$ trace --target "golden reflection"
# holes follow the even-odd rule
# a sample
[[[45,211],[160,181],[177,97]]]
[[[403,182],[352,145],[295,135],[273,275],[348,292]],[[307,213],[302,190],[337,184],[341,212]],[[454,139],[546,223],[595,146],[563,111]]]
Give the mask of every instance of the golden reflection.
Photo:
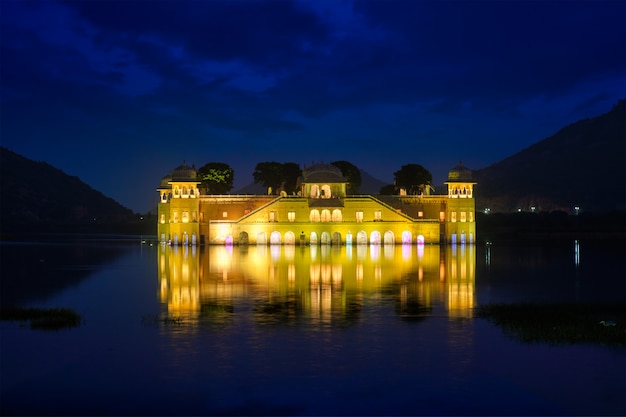
[[[475,303],[475,249],[473,245],[440,246],[435,245],[305,246],[212,246],[195,248],[170,246],[160,246],[158,258],[159,298],[171,316],[194,318],[193,323],[211,322],[232,323],[236,313],[241,313],[235,320],[253,320],[256,324],[279,323],[326,325],[346,324],[358,319],[368,319],[361,314],[368,302],[390,302],[401,319],[423,319],[433,315],[446,314],[450,317],[471,317]]]

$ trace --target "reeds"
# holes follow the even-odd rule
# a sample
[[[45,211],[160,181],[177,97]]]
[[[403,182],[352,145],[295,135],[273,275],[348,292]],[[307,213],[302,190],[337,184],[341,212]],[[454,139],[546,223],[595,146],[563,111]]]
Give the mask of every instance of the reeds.
[[[81,316],[71,309],[63,308],[53,308],[49,309],[37,308],[27,308],[12,306],[4,306],[0,308],[0,320],[11,321],[30,322],[30,328],[40,330],[59,330],[63,328],[78,327],[82,322]]]
[[[494,323],[503,329],[504,333],[520,341],[532,343],[566,344],[585,343],[626,346],[626,304],[622,303],[604,304],[552,303],[516,303],[514,304],[491,304],[477,307],[477,316],[484,318]]]

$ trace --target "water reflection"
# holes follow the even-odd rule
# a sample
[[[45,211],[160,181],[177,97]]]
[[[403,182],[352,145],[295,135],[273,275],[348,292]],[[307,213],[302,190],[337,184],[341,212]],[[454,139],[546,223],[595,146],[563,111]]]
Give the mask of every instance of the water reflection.
[[[320,326],[348,326],[362,318],[362,310],[374,304],[379,305],[381,298],[402,320],[417,321],[433,316],[471,317],[475,301],[475,249],[473,245],[446,246],[424,245],[292,246],[262,246],[160,247],[158,259],[160,298],[165,313],[171,317],[184,318],[186,323],[197,325],[210,323],[229,324],[234,320],[233,313],[249,311],[255,325],[274,324]]]

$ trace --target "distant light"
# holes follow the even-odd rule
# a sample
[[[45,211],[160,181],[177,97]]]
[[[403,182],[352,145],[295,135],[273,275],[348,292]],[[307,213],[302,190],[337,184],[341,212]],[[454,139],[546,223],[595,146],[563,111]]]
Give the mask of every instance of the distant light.
[[[579,206],[575,206],[574,208],[575,212],[575,215],[578,215],[579,214],[580,208]]]
[[[490,212],[490,208],[484,208],[484,214],[489,214]]]
[[[536,207],[534,206],[531,206],[530,208],[532,213],[533,212],[534,213],[536,209]]]
[[[520,212],[523,210],[520,208],[519,207],[517,211]]]

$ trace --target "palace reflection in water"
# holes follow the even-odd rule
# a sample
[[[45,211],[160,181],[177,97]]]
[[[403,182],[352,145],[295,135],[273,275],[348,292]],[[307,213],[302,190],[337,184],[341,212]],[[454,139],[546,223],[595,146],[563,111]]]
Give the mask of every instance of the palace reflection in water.
[[[159,250],[160,299],[166,314],[171,318],[180,318],[186,323],[231,323],[234,313],[249,310],[257,324],[273,323],[319,325],[348,325],[360,318],[362,309],[367,308],[370,301],[388,300],[398,317],[407,320],[419,320],[430,316],[471,317],[475,301],[475,249],[473,245],[432,245],[282,246],[245,246],[175,247],[162,245]]]

